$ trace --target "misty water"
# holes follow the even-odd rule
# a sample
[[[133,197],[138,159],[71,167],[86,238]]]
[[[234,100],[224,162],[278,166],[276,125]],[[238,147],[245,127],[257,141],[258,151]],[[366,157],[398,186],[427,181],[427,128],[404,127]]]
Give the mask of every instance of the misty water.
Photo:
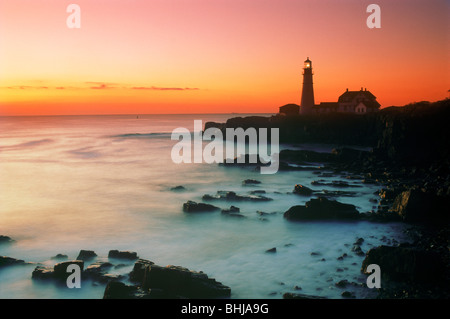
[[[152,115],[3,117],[0,122],[0,234],[14,238],[14,243],[0,245],[0,255],[50,266],[59,261],[50,258],[59,253],[68,255],[69,260],[75,259],[81,249],[96,251],[99,260],[107,260],[108,251],[113,249],[135,251],[141,258],[150,260],[159,265],[178,265],[197,271],[202,271],[231,288],[231,298],[281,298],[284,292],[294,292],[340,299],[343,289],[334,285],[343,278],[355,284],[344,289],[354,292],[357,298],[373,297],[375,292],[363,286],[367,277],[360,272],[362,258],[350,250],[358,237],[364,238],[363,251],[391,240],[404,241],[403,226],[397,223],[349,222],[292,222],[283,218],[283,213],[293,205],[304,204],[309,198],[292,194],[295,184],[302,184],[315,189],[340,190],[329,186],[314,187],[310,182],[319,179],[314,169],[263,175],[251,169],[220,166],[216,164],[173,164],[170,151],[177,141],[171,141],[171,131],[180,126],[193,130],[194,119],[221,122],[237,115]],[[0,267],[0,298],[102,298],[105,285],[97,282],[82,282],[82,289],[70,289],[64,286],[30,278],[36,264]],[[243,217],[228,216],[219,212],[193,214],[183,212],[182,207],[187,200],[201,201],[204,194],[214,195],[219,189],[247,195],[254,190],[264,190],[266,195],[274,200],[266,202],[234,202],[216,201],[210,203],[223,208],[238,206]],[[356,192],[354,197],[335,197],[338,201],[354,204],[360,212],[369,212],[375,204],[370,201],[381,185],[364,184],[358,179],[350,181],[359,185],[344,190]],[[335,145],[282,145],[281,148],[304,148],[329,152]],[[121,261],[122,265],[110,272],[125,275],[133,268],[133,262]],[[248,186],[241,183],[246,179],[260,180],[260,184]],[[319,178],[329,181],[346,178],[339,175]],[[183,185],[186,190],[175,192],[170,188]],[[274,246],[277,253],[266,253]],[[349,256],[341,260],[337,260],[345,253]],[[269,213],[261,216],[257,211]]]

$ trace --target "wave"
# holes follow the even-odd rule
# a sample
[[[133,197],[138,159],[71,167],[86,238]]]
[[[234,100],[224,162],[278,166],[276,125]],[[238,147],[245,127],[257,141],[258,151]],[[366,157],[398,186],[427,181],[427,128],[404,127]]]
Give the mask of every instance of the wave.
[[[8,146],[4,146],[0,147],[0,150],[4,151],[5,150],[18,150],[35,147],[38,146],[51,143],[55,141],[52,139],[39,139],[41,140],[37,140],[21,143],[17,144]]]

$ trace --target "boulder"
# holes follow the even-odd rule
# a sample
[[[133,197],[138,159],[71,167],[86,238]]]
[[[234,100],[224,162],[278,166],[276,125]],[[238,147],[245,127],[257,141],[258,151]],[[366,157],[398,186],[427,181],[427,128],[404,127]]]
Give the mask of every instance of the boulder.
[[[328,200],[326,197],[320,197],[306,202],[305,206],[300,205],[294,206],[284,213],[284,218],[291,220],[331,220],[335,219],[340,220],[354,220],[359,218],[359,213],[354,205],[350,204],[341,203],[337,201]]]
[[[242,184],[243,185],[250,185],[261,184],[261,181],[260,181],[253,179],[247,179],[243,181]]]
[[[260,195],[239,195],[232,191],[217,191],[217,195],[213,195],[205,194],[202,198],[202,199],[207,201],[214,200],[221,200],[240,201],[269,201],[273,199]]]
[[[6,266],[21,264],[23,264],[25,263],[24,260],[17,259],[10,257],[4,256],[0,256],[0,268]]]
[[[32,278],[35,279],[50,279],[54,278],[54,271],[52,267],[38,266],[33,270],[32,274]]]
[[[137,253],[135,252],[126,251],[110,250],[108,254],[108,258],[124,259],[133,260],[138,259]]]
[[[195,272],[185,268],[177,266],[170,266],[163,267],[155,265],[150,265],[145,268],[144,278],[142,286],[144,290],[160,289],[170,295],[174,295],[187,298],[216,298],[229,297],[231,293],[231,289],[212,278],[208,278],[206,274],[202,272]]]
[[[81,271],[83,271],[84,267],[84,261],[80,260],[70,260],[72,261],[67,261],[58,263],[54,265],[53,269],[55,278],[63,279],[65,280],[71,272],[67,272],[67,267],[70,265],[74,264],[79,266]]]
[[[240,212],[240,208],[235,206],[230,206],[230,208],[228,209],[222,209],[221,213],[222,212],[224,214],[234,213],[238,213]]]
[[[184,186],[180,185],[173,187],[170,188],[171,191],[185,191],[186,189]]]
[[[144,276],[146,267],[153,265],[154,263],[151,261],[143,259],[138,259],[135,263],[133,268],[129,275],[129,277],[130,281],[135,282],[142,283],[144,279]]]
[[[89,260],[97,256],[97,255],[94,251],[90,250],[80,250],[80,251],[77,258],[75,259],[80,260]]]
[[[410,247],[392,247],[383,245],[370,249],[367,253],[362,265],[361,271],[367,274],[367,267],[371,264],[376,264],[380,266],[382,279],[398,281],[409,281],[421,283],[429,283],[441,281],[445,273],[445,265],[440,255],[436,252]]]
[[[313,190],[305,186],[298,184],[296,185],[295,185],[293,193],[300,195],[307,196],[311,195],[313,192]]]
[[[15,241],[9,237],[10,236],[0,235],[0,244],[7,244],[12,243]]]
[[[189,201],[183,204],[183,211],[191,213],[194,212],[211,212],[220,210],[220,208],[210,204],[202,203],[198,203],[194,201]]]
[[[412,189],[410,190],[404,191],[395,198],[391,211],[398,214],[405,222],[418,223],[422,222],[431,223],[448,223],[450,220],[450,216],[448,209],[450,202],[449,197],[439,196],[430,192],[424,192],[420,190]]]

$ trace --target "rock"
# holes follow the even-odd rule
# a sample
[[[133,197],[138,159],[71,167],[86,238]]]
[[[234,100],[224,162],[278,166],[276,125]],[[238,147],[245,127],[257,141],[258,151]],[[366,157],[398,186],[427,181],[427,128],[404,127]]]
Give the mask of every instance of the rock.
[[[68,256],[64,254],[59,253],[56,255],[51,257],[52,260],[65,259],[69,258],[68,257]]]
[[[202,199],[207,201],[216,200],[221,200],[240,201],[269,201],[273,199],[260,195],[239,195],[232,191],[217,191],[217,195],[213,195],[205,194],[202,198]]]
[[[310,295],[305,294],[293,293],[288,292],[283,294],[283,299],[326,299],[325,297]]]
[[[10,236],[0,235],[0,244],[7,244],[12,243],[15,241],[9,237]]]
[[[362,238],[358,238],[354,244],[355,245],[361,245],[364,241],[364,239]]]
[[[430,192],[424,192],[420,190],[411,189],[411,190],[404,191],[398,195],[395,199],[391,210],[396,213],[406,222],[417,223],[421,222],[434,223],[448,223],[450,220],[450,214],[448,213],[448,209],[450,202],[449,197],[439,196]]]
[[[170,188],[171,191],[185,191],[186,189],[184,186],[180,185],[173,187]]]
[[[204,273],[191,271],[185,268],[177,266],[170,266],[163,267],[155,265],[150,265],[145,268],[144,278],[142,286],[144,290],[160,289],[165,293],[170,295],[181,296],[187,298],[218,298],[229,297],[231,293],[231,289],[224,285],[214,279],[210,278]]]
[[[296,185],[295,185],[293,193],[300,195],[307,196],[311,195],[313,192],[313,190],[305,186],[298,184]]]
[[[250,194],[255,195],[262,194],[266,194],[266,191],[264,190],[254,190],[250,191]]]
[[[345,292],[342,292],[341,296],[345,298],[355,298],[355,297],[354,293],[347,291],[343,291]]]
[[[183,204],[183,211],[188,212],[211,212],[220,210],[220,208],[210,204],[202,203],[198,203],[193,201],[189,201]]]
[[[120,275],[108,274],[106,270],[111,268],[114,266],[110,263],[108,262],[104,262],[98,261],[90,265],[85,269],[84,274],[91,279],[96,280],[102,282],[107,282],[111,280],[117,280],[121,278],[121,276]]]
[[[261,182],[257,180],[251,179],[247,179],[243,181],[242,184],[243,185],[250,185],[261,184]]]
[[[336,201],[332,201],[327,199],[323,197],[319,197],[319,198],[308,201],[305,206],[300,205],[292,206],[289,210],[284,213],[284,218],[291,220],[322,220],[337,219],[354,220],[359,218],[359,214],[354,205],[342,203]]]
[[[10,257],[4,256],[0,256],[0,268],[3,267],[13,265],[23,264],[25,263],[24,260],[17,259]]]
[[[80,250],[78,257],[75,259],[80,260],[89,260],[97,256],[97,255],[94,251],[90,250]]]
[[[356,255],[360,256],[364,256],[365,254],[362,250],[360,246],[358,245],[354,245],[351,250],[354,252],[355,252]]]
[[[53,279],[54,277],[54,271],[52,267],[38,266],[33,270],[32,274],[32,278],[35,279]]]
[[[344,279],[345,280],[340,280],[339,282],[335,283],[335,287],[336,286],[340,288],[344,288],[349,284],[348,280]]]
[[[122,282],[114,281],[110,281],[107,285],[105,289],[103,299],[135,299],[137,298],[138,288],[135,286],[127,285]]]
[[[267,252],[265,253],[275,253],[277,251],[276,247],[274,247],[265,251]]]
[[[144,279],[145,269],[149,266],[150,266],[155,264],[151,261],[143,259],[140,259],[135,262],[133,269],[130,273],[129,275],[130,281],[142,283]]]
[[[222,211],[220,211],[224,214],[233,213],[238,213],[240,212],[240,208],[239,208],[235,206],[232,206],[228,209],[222,209]]]
[[[70,274],[70,272],[67,272],[67,267],[70,265],[74,264],[79,266],[81,271],[83,271],[84,267],[84,261],[80,260],[70,260],[72,261],[67,261],[55,264],[53,268],[54,276],[56,278],[65,280]]]
[[[138,259],[137,253],[135,252],[126,251],[110,250],[108,254],[108,258],[112,258],[123,259],[133,260]]]
[[[380,266],[381,272],[381,278],[397,281],[409,281],[423,283],[439,282],[445,275],[445,265],[441,257],[438,253],[410,247],[391,247],[385,245],[373,248],[368,251],[362,265],[361,271],[367,274],[367,267],[371,264],[376,264]]]

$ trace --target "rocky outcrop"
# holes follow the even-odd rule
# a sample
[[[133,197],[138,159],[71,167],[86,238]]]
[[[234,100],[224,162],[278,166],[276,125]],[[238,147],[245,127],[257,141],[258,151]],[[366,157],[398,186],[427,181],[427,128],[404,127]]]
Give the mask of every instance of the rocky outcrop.
[[[311,189],[305,186],[298,184],[294,187],[293,193],[304,196],[308,196],[312,195],[314,191]]]
[[[359,213],[354,205],[350,204],[341,203],[337,201],[328,200],[326,197],[320,197],[315,199],[312,199],[304,205],[300,205],[294,206],[284,213],[284,217],[289,220],[354,220],[359,218]]]
[[[429,251],[412,247],[402,247],[381,246],[368,250],[362,265],[361,271],[367,274],[367,267],[371,264],[376,264],[381,267],[381,280],[390,280],[408,282],[432,283],[442,280],[445,275],[445,267],[440,255],[433,251]]]
[[[201,198],[206,201],[218,200],[239,201],[268,201],[272,200],[271,198],[264,196],[251,194],[253,195],[239,195],[232,191],[217,191],[216,195],[212,195],[206,194]]]
[[[32,273],[32,279],[51,279],[66,280],[70,273],[71,272],[67,272],[67,266],[74,264],[79,266],[82,272],[84,268],[84,261],[80,260],[70,260],[72,261],[67,261],[55,264],[53,267],[37,266]]]
[[[194,201],[189,201],[183,204],[183,211],[190,213],[199,212],[209,212],[218,211],[221,209],[220,208],[210,204],[202,203],[198,203]]]
[[[80,260],[84,260],[84,261],[92,259],[96,257],[97,255],[94,251],[90,250],[80,250],[78,257],[75,259]]]
[[[10,236],[0,235],[0,244],[9,244],[14,242],[14,240],[9,237]]]
[[[23,264],[26,262],[23,260],[22,260],[10,257],[4,256],[0,256],[0,268],[2,267],[14,265]]]
[[[439,196],[433,193],[415,189],[404,191],[396,197],[391,210],[396,213],[406,222],[410,222],[415,223],[419,222],[434,223],[448,223],[450,220],[449,206],[450,202],[449,197],[445,196]]]
[[[135,252],[128,251],[110,250],[108,254],[108,258],[125,259],[129,260],[133,260],[138,259],[137,253]]]
[[[224,285],[214,279],[208,277],[205,273],[192,271],[186,268],[175,266],[169,266],[163,267],[155,265],[150,265],[145,268],[144,279],[142,285],[143,291],[147,290],[160,289],[168,294],[188,298],[220,298],[229,297],[231,293],[231,289]]]

